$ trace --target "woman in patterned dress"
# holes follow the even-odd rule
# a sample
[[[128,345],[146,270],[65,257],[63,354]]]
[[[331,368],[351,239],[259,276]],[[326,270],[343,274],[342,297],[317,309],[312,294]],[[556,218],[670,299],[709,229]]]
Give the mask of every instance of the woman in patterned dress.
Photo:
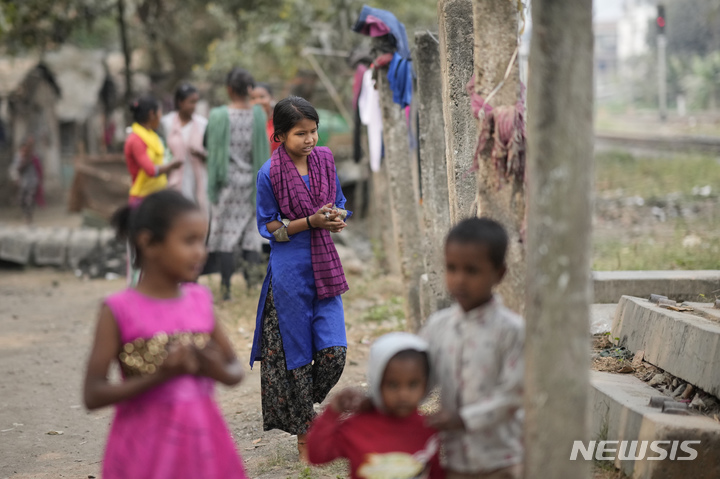
[[[211,204],[211,220],[208,244],[209,258],[204,273],[220,271],[223,300],[230,300],[231,278],[235,269],[235,251],[239,246],[246,264],[257,265],[261,259],[260,253],[262,241],[255,227],[255,179],[259,168],[269,155],[269,147],[265,130],[266,116],[261,106],[252,106],[250,97],[254,84],[254,79],[246,69],[234,68],[228,75],[226,85],[230,101],[228,105],[213,109],[210,114],[205,140],[208,157],[208,194]],[[251,278],[247,266],[243,271],[249,286]]]

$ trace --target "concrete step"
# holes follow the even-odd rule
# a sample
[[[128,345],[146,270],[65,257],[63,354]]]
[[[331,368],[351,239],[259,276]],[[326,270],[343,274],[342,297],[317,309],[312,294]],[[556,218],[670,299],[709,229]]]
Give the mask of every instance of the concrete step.
[[[696,271],[599,271],[593,273],[594,287],[594,302],[599,303],[617,303],[623,295],[627,295],[646,298],[653,294],[661,294],[677,301],[703,301],[701,294],[708,298],[714,298],[713,293],[720,289],[720,270],[700,270]]]
[[[677,312],[661,308],[647,300],[623,295],[618,305],[611,332],[611,341],[634,352],[644,350],[644,360],[693,385],[720,398],[720,321],[716,322],[693,314]]]
[[[716,453],[720,448],[720,423],[706,417],[693,415],[685,416],[662,413],[659,409],[648,406],[650,397],[657,396],[659,392],[633,376],[591,371],[590,409],[593,439],[597,441],[670,441],[656,446],[668,452],[664,461],[657,458],[661,455],[648,445],[642,459],[620,459],[617,453],[607,452],[604,457],[614,457],[613,464],[633,479],[715,479],[720,478],[720,455]],[[695,460],[680,460],[690,457],[690,453],[681,448],[682,442],[689,440],[701,442],[684,445],[698,452]],[[619,449],[622,442],[607,444],[606,449]],[[638,443],[635,450],[637,456],[642,450],[642,443]],[[625,448],[625,454],[633,451],[631,444]]]

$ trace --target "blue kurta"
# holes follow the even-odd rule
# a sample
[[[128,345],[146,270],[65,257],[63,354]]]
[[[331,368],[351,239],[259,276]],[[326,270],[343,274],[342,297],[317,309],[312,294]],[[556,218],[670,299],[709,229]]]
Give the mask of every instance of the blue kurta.
[[[255,360],[261,360],[261,344],[264,308],[270,282],[272,281],[273,298],[278,317],[288,371],[311,363],[315,352],[333,346],[347,346],[342,299],[340,295],[319,301],[316,289],[311,259],[311,234],[309,230],[292,235],[289,242],[276,242],[274,236],[267,229],[266,223],[283,220],[269,178],[271,160],[268,160],[259,171],[257,179],[257,223],[260,234],[270,240],[271,250],[267,273],[262,289],[258,307],[255,330],[250,362],[251,368]],[[335,206],[344,208],[346,200],[342,192],[339,180],[336,175],[336,195]],[[307,187],[311,188],[307,174],[303,179]]]

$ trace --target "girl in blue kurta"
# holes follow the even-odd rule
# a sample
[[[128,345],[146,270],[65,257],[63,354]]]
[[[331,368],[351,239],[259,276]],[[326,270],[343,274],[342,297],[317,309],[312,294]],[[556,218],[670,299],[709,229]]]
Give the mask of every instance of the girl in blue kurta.
[[[330,233],[340,233],[346,226],[345,219],[351,214],[343,209],[346,201],[336,173],[333,156],[328,148],[316,147],[319,115],[309,102],[299,97],[290,97],[278,102],[273,113],[274,135],[282,144],[259,170],[257,181],[257,223],[261,235],[270,240],[271,254],[258,308],[251,362],[261,361],[262,406],[264,430],[279,429],[298,436],[298,450],[303,459],[305,435],[315,415],[313,404],[322,402],[339,379],[344,368],[347,344],[345,332],[343,305],[340,295],[349,289]]]

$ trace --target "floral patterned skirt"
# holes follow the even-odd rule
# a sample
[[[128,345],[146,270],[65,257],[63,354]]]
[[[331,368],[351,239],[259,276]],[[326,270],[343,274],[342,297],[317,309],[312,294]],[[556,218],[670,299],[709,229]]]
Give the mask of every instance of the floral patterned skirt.
[[[287,370],[277,312],[274,305],[272,290],[271,280],[264,308],[261,355],[261,387],[263,422],[263,430],[279,429],[292,434],[306,434],[316,414],[313,407],[315,403],[321,403],[338,381],[344,369],[346,357],[346,348],[341,346],[329,347],[316,352],[312,363],[293,370]]]

